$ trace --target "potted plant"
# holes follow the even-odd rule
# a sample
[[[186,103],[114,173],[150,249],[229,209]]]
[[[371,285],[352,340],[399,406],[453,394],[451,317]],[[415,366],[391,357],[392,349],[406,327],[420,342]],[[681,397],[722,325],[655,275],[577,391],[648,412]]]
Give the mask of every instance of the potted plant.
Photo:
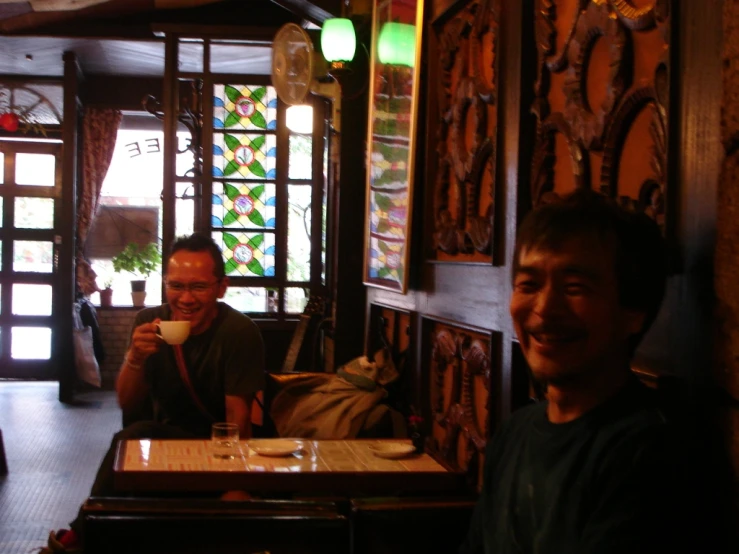
[[[126,271],[136,276],[143,277],[143,279],[132,279],[131,283],[133,306],[140,307],[144,305],[146,280],[151,273],[157,270],[161,263],[161,256],[158,247],[155,243],[150,243],[143,245],[131,242],[117,255],[112,260],[114,271],[119,272]]]
[[[104,281],[104,288],[100,292],[100,299],[101,307],[112,307],[112,300],[113,290],[111,287],[112,281],[112,277],[107,277]]]

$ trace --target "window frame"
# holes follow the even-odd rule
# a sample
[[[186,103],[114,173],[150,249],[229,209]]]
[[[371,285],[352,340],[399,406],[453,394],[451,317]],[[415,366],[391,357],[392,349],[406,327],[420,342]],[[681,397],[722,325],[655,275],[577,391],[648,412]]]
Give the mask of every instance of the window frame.
[[[298,287],[307,289],[306,304],[312,296],[327,297],[330,262],[328,230],[331,226],[332,198],[330,173],[329,128],[326,121],[329,114],[327,101],[312,94],[308,100],[314,106],[314,123],[312,135],[312,180],[289,179],[289,139],[291,132],[286,126],[286,104],[278,99],[276,139],[276,185],[275,277],[241,276],[229,276],[230,288],[247,287],[275,288],[279,291],[276,312],[268,312],[265,301],[265,312],[247,312],[252,317],[280,322],[296,319],[301,314],[286,311],[285,288]],[[209,72],[210,45],[215,39],[203,38],[203,72],[186,72],[172,71],[177,65],[177,47],[182,37],[168,35],[164,95],[176,109],[169,112],[181,113],[180,107],[186,102],[193,83],[202,82],[198,104],[202,107],[200,120],[193,127],[201,132],[202,175],[185,178],[177,176],[175,161],[177,150],[176,134],[180,121],[171,113],[164,112],[164,176],[162,202],[163,208],[163,252],[168,252],[175,238],[176,220],[176,183],[191,182],[193,189],[194,215],[193,230],[210,235],[214,229],[211,224],[211,200],[214,182],[229,182],[213,176],[213,92],[215,84],[233,84],[271,86],[271,76]],[[287,281],[288,231],[288,184],[301,182],[311,185],[311,234],[310,277],[308,282]],[[326,205],[324,222],[324,200]]]

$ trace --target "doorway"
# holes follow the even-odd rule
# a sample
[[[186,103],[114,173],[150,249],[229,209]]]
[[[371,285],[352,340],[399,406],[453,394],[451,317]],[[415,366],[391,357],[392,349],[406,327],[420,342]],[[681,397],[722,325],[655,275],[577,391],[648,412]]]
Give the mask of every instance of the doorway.
[[[61,286],[59,266],[60,248],[65,240],[70,240],[70,231],[62,233],[62,143],[57,141],[44,141],[2,140],[0,144],[0,271],[0,378],[29,379],[54,379],[58,378],[59,341],[55,333],[67,318],[62,318]]]

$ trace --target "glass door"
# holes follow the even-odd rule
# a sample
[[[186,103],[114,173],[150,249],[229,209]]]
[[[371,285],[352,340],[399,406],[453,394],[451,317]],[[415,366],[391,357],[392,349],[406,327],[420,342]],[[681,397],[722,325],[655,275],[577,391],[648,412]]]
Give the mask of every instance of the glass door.
[[[61,226],[62,170],[61,156],[62,146],[60,142],[0,141],[0,377],[24,379],[56,379],[58,369],[53,359],[59,359],[58,340],[54,340],[55,322],[60,320],[60,297],[59,250],[62,240]]]

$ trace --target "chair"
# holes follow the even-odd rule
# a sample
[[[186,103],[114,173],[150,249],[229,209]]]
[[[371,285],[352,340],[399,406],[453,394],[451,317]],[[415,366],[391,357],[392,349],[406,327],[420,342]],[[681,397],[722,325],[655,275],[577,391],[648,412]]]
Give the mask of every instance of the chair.
[[[7,462],[5,453],[2,432],[0,428],[0,475],[7,475],[8,471]]]
[[[216,499],[170,498],[89,498],[82,508],[85,522],[85,551],[112,554],[183,554],[220,553],[255,554],[265,552],[272,554],[344,554],[350,550],[350,531],[348,518],[340,512],[336,503],[320,501],[268,500],[224,501]]]
[[[412,552],[428,554],[445,554],[456,552],[463,541],[468,530],[475,504],[475,498],[470,496],[449,497],[375,498],[352,499],[351,504],[352,554],[370,554],[380,552],[384,554],[406,554]]]

